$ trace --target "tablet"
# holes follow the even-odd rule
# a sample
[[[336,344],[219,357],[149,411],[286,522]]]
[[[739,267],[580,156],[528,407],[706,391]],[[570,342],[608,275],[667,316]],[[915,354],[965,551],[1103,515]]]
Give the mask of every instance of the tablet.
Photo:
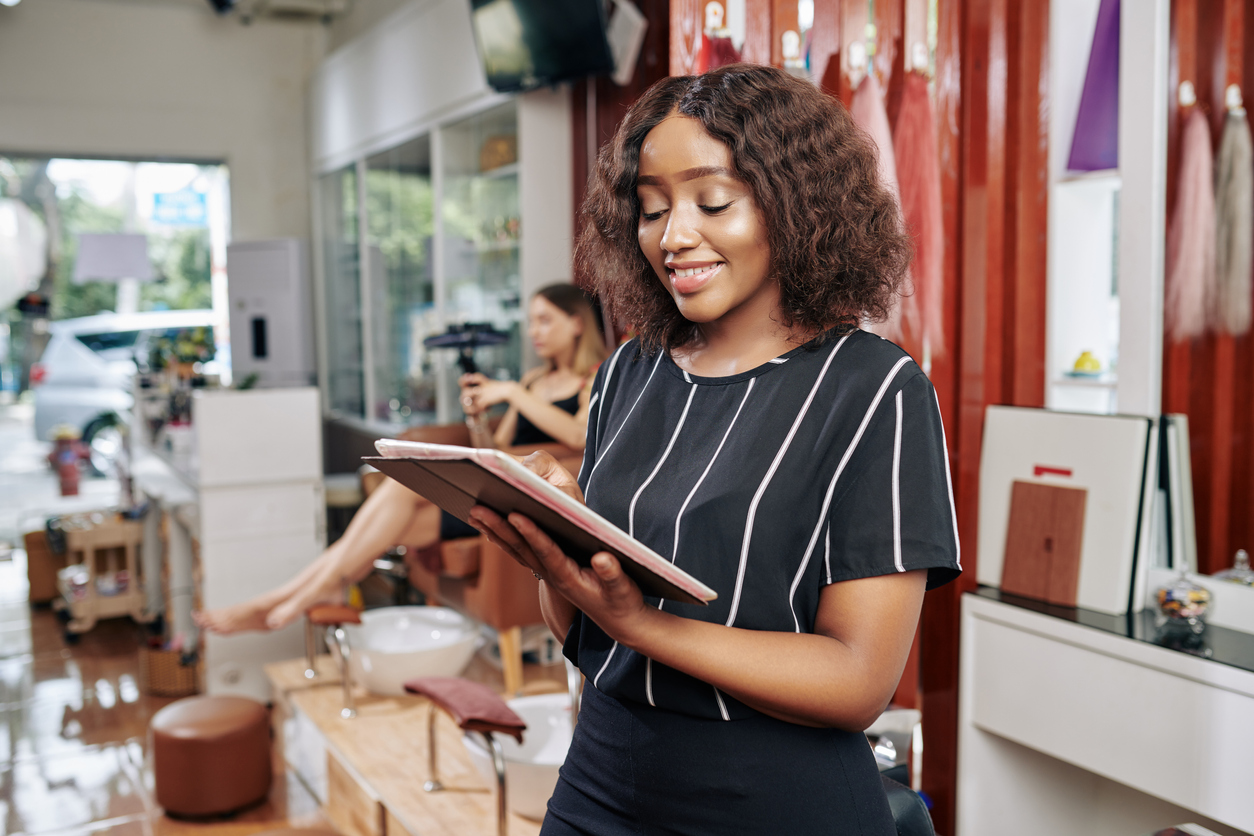
[[[718,597],[714,591],[573,498],[530,471],[511,456],[499,450],[383,439],[376,441],[377,457],[363,457],[364,461],[463,521],[469,521],[469,512],[474,505],[487,506],[503,516],[513,512],[524,514],[547,533],[564,552],[582,565],[588,566],[592,555],[603,550],[617,556],[624,570],[646,594],[687,603],[705,604]]]

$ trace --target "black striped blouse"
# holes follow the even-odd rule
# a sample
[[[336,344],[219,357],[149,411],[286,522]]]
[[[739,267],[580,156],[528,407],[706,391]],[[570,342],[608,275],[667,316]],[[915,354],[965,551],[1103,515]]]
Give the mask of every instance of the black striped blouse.
[[[717,591],[719,598],[707,607],[650,599],[651,604],[685,617],[758,630],[812,632],[821,589],[832,582],[927,568],[929,589],[949,581],[961,571],[943,428],[934,391],[924,373],[898,346],[866,332],[856,331],[791,351],[752,370],[728,377],[702,378],[680,369],[665,352],[646,357],[634,340],[621,347],[598,371],[591,400],[586,452],[579,480],[589,507]],[[700,717],[730,719],[753,715],[753,710],[707,684],[617,645],[589,619],[579,614],[566,639],[565,651],[597,688],[610,695]]]

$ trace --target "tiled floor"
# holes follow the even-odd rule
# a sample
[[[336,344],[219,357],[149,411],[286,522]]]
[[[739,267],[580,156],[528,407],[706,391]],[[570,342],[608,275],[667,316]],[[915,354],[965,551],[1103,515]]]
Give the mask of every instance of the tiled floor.
[[[55,615],[47,609],[31,609],[26,602],[25,554],[16,549],[0,560],[0,835],[17,834],[72,836],[109,833],[113,836],[244,836],[279,827],[328,827],[313,798],[297,780],[288,780],[276,761],[276,779],[267,802],[235,816],[211,821],[177,821],[164,816],[154,801],[151,770],[146,761],[146,729],[152,714],[173,700],[140,694],[137,652],[142,630],[127,619],[105,620],[71,646],[66,643]]]

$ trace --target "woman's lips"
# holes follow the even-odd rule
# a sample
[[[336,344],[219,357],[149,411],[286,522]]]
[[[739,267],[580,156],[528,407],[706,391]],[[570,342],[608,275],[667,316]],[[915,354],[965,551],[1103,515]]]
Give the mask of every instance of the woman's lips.
[[[672,286],[676,292],[683,294],[693,293],[705,285],[722,268],[722,263],[717,263],[710,265],[704,265],[699,267],[669,270]]]

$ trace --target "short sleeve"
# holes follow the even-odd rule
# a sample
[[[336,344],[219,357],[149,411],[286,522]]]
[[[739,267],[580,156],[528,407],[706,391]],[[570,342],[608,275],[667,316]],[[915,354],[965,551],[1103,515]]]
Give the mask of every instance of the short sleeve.
[[[820,577],[822,584],[928,568],[928,590],[954,580],[961,571],[951,483],[943,427],[934,388],[922,372],[917,373],[895,392],[889,391],[874,414],[855,456],[850,460],[850,477],[834,499],[829,515],[824,546],[825,567]]]

